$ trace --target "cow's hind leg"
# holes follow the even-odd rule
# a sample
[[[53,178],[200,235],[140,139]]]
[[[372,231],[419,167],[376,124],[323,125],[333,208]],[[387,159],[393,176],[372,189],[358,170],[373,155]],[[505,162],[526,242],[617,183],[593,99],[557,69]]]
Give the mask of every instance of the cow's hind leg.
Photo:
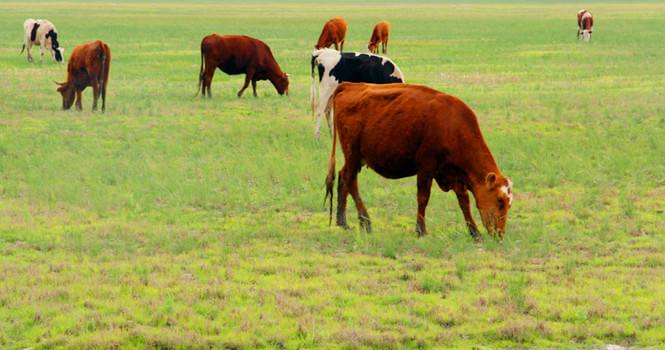
[[[419,237],[421,237],[427,234],[427,231],[425,221],[425,213],[428,203],[430,195],[432,180],[433,180],[432,176],[426,173],[419,173],[417,176],[417,186],[418,192],[417,194],[418,210],[416,226],[416,231]]]
[[[96,78],[92,78],[94,79],[91,79],[91,86],[93,90],[93,100],[92,111],[96,111],[97,109],[98,100],[100,95],[100,91],[99,82]]]
[[[213,62],[210,62],[206,61],[205,66],[205,70],[203,74],[203,79],[202,86],[203,90],[202,97],[206,97],[206,92],[207,90],[207,95],[210,99],[211,97],[211,85],[214,74],[217,67],[216,66]]]
[[[358,171],[353,171],[348,175],[352,177],[348,182],[351,195],[356,205],[358,213],[358,218],[362,229],[364,229],[367,233],[371,233],[371,221],[369,215],[360,195],[358,189],[357,179]]]
[[[31,49],[33,45],[32,41],[27,40],[29,41],[27,41],[26,49],[28,62],[33,63],[33,58],[31,54]]]
[[[347,197],[349,193],[348,189],[343,177],[344,167],[340,171],[338,175],[338,188],[337,190],[338,194],[338,198],[336,218],[336,224],[341,227],[345,229],[349,229],[349,227],[346,218],[346,213]]]
[[[257,97],[256,86],[257,82],[256,79],[252,79],[251,84],[252,84],[253,94],[254,97]]]

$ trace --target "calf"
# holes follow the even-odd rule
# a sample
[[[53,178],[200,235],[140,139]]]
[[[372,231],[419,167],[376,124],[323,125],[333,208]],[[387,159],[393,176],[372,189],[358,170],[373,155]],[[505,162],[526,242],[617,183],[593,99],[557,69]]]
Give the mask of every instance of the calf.
[[[593,17],[591,13],[585,9],[581,9],[577,14],[577,20],[578,26],[577,37],[579,40],[580,34],[584,40],[588,42],[591,38],[591,35],[593,31]]]
[[[310,99],[312,110],[316,117],[315,135],[318,140],[320,136],[321,120],[325,113],[328,125],[332,132],[332,126],[330,114],[330,104],[331,98],[338,84],[342,82],[362,82],[379,84],[404,82],[404,77],[397,65],[387,58],[371,54],[359,53],[343,53],[330,49],[322,49],[313,51],[311,62],[312,74],[312,83]],[[318,67],[319,79],[319,101],[317,106],[316,99],[316,84],[314,72],[315,67]]]
[[[347,29],[347,24],[345,20],[341,17],[334,17],[325,23],[316,45],[315,44],[315,49],[320,49],[327,48],[334,44],[336,50],[343,51],[343,46],[345,41],[345,37]]]
[[[381,21],[375,25],[373,30],[372,35],[368,44],[368,49],[371,53],[378,54],[378,46],[380,42],[382,50],[383,55],[387,53],[387,49],[388,43],[390,26],[389,22],[385,21]]]
[[[74,48],[68,63],[67,72],[67,80],[63,83],[57,83],[59,86],[57,90],[62,95],[63,103],[62,105],[64,110],[68,110],[72,105],[76,96],[76,109],[82,110],[81,93],[86,87],[91,86],[93,90],[93,103],[92,110],[96,111],[98,99],[101,94],[102,102],[102,112],[105,112],[105,103],[106,91],[110,69],[111,53],[108,45],[98,39],[97,41],[79,45]]]
[[[245,74],[245,81],[243,86],[236,95],[240,98],[251,81],[254,96],[256,97],[256,82],[260,80],[269,80],[280,95],[288,94],[289,79],[287,74],[282,71],[268,46],[260,40],[242,35],[223,35],[212,34],[203,38],[201,45],[201,62],[198,91],[202,91],[202,96],[211,97],[211,83],[216,67],[230,75]]]
[[[24,22],[24,43],[21,51],[21,55],[27,47],[27,58],[29,62],[34,62],[30,51],[33,45],[39,45],[41,54],[40,59],[41,60],[44,54],[44,50],[46,49],[51,52],[53,59],[57,62],[63,62],[64,58],[64,48],[60,47],[58,40],[58,33],[54,25],[47,20],[37,19],[38,20],[28,19]]]
[[[471,236],[478,238],[479,232],[470,211],[468,191],[473,194],[484,225],[490,234],[503,238],[507,216],[513,198],[511,181],[501,173],[481,133],[477,119],[473,111],[459,99],[424,86],[404,84],[381,84],[341,83],[337,89],[333,99],[335,124],[332,149],[326,181],[326,200],[330,195],[330,221],[332,217],[333,186],[335,177],[335,151],[337,135],[344,154],[345,163],[339,173],[337,211],[337,225],[348,228],[346,220],[346,202],[348,194],[352,196],[357,208],[361,227],[371,232],[371,222],[358,190],[357,175],[364,164],[385,178],[396,179],[416,175],[418,211],[415,230],[421,236],[426,234],[425,212],[433,179],[443,191],[454,190]]]

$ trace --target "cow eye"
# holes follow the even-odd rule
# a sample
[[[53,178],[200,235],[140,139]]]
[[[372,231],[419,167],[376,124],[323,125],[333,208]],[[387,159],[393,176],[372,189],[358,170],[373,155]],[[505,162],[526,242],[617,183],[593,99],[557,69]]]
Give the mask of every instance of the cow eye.
[[[503,209],[505,204],[504,205],[504,200],[501,198],[499,198],[498,201],[498,206],[501,211]]]

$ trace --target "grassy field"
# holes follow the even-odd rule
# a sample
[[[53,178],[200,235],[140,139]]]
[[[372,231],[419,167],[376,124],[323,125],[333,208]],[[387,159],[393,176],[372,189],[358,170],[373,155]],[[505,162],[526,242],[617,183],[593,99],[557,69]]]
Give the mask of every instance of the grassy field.
[[[597,19],[591,44],[576,42],[575,4],[536,3],[416,4],[251,3],[217,4],[169,2],[1,2],[0,7],[0,348],[170,348],[539,348],[600,349],[608,344],[660,348],[665,344],[665,7],[664,3],[596,2],[587,5]],[[329,226],[322,199],[330,138],[315,142],[309,108],[309,55],[325,20],[334,15],[344,15],[349,23],[346,49],[364,51],[373,24],[382,18],[392,22],[390,53],[410,82],[428,85],[462,98],[477,112],[483,132],[503,173],[513,178],[516,197],[502,244],[487,238],[475,244],[466,231],[454,194],[433,190],[428,211],[429,236],[419,239],[415,236],[415,178],[386,181],[370,171],[361,172],[359,186],[374,222],[373,234],[360,233],[351,203],[350,232]],[[48,18],[57,25],[67,58],[75,44],[102,38],[113,52],[106,114],[91,113],[91,91],[84,92],[84,112],[64,111],[52,80],[63,81],[66,67],[47,61],[30,64],[19,54],[23,22],[27,18]],[[291,79],[290,96],[281,98],[268,82],[259,83],[259,98],[235,97],[244,77],[215,74],[212,100],[195,99],[201,37],[210,33],[244,33],[265,40]]]

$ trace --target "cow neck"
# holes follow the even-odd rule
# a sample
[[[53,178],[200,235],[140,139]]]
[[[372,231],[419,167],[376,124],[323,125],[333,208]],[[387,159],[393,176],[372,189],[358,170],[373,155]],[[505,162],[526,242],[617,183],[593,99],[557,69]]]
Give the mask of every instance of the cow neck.
[[[474,189],[484,185],[486,177],[489,173],[494,172],[497,176],[501,176],[501,173],[491,153],[484,140],[481,135],[480,142],[471,142],[462,153],[461,165],[466,171],[470,187]]]

